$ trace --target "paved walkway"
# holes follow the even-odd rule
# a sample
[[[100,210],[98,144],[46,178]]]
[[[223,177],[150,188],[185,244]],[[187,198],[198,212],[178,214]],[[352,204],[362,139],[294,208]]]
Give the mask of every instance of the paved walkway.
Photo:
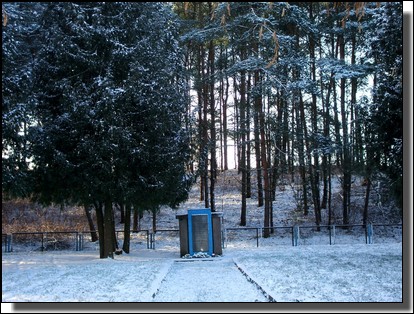
[[[157,291],[153,296],[153,302],[259,302],[268,302],[273,300],[267,298],[259,286],[255,283],[237,267],[232,258],[222,257],[215,258],[199,258],[176,260],[172,263],[171,267],[162,281]],[[193,278],[189,282],[188,278]]]

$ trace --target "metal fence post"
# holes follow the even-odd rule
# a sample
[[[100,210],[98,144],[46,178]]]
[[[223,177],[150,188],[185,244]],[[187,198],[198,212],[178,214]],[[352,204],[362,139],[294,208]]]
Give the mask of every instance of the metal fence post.
[[[298,246],[299,232],[299,227],[300,226],[296,225],[292,227],[292,245],[294,246]]]
[[[366,240],[367,244],[373,244],[373,225],[370,223],[366,225]]]
[[[6,235],[5,252],[12,252],[12,234],[8,234]]]
[[[79,234],[77,231],[75,234],[75,251],[79,251]]]
[[[330,225],[329,228],[329,233],[330,245],[334,244],[335,242],[335,234],[336,228],[335,230],[335,225]],[[333,238],[333,242],[332,240]]]
[[[150,240],[150,249],[155,249],[155,233],[150,232],[149,234],[150,238],[149,236]]]
[[[41,251],[43,252],[45,250],[44,243],[44,233],[42,233],[41,242]]]
[[[152,249],[152,232],[149,232],[149,249]]]
[[[80,232],[76,234],[76,251],[82,251],[83,249],[83,234],[84,233]]]

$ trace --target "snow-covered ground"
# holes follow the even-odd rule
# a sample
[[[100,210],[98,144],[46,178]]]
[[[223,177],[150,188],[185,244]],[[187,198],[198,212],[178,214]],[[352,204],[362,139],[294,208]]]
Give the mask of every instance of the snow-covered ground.
[[[177,251],[165,250],[139,250],[128,255],[123,254],[113,259],[100,259],[95,252],[63,252],[22,254],[18,253],[2,254],[2,302],[267,302],[271,301],[284,302],[402,302],[402,244],[396,244],[348,245],[280,246],[270,250],[266,248],[243,249],[225,248],[221,257],[185,259],[177,257]]]

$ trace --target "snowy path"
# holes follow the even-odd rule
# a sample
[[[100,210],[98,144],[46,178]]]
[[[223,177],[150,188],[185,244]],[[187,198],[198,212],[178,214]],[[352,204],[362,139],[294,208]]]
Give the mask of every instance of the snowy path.
[[[153,299],[154,302],[269,302],[261,290],[244,275],[238,268],[231,258],[222,257],[220,258],[198,259],[190,259],[176,260],[165,277]],[[231,295],[228,291],[232,291]]]

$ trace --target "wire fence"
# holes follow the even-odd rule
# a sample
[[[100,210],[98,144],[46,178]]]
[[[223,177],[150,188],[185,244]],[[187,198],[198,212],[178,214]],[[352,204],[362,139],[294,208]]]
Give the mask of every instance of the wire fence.
[[[367,243],[365,244],[382,243],[393,243],[402,242],[402,224],[352,224],[347,225],[304,225],[264,227],[250,227],[224,228],[225,247],[232,246],[254,246],[290,245],[296,246],[300,245],[347,244]],[[263,233],[267,229],[271,235],[265,238]],[[251,240],[250,243],[246,244],[246,240]]]
[[[364,243],[368,244],[379,243],[395,243],[402,242],[402,224],[354,224],[352,225],[305,225],[262,227],[251,227],[221,228],[222,248],[233,247],[251,247],[285,245],[299,246],[303,245],[344,244],[353,244]],[[68,250],[72,251],[99,250],[99,241],[92,242],[91,232],[69,231],[61,231],[59,232],[20,232],[8,234],[2,234],[2,244],[4,252],[51,251],[57,251]],[[131,250],[139,248],[154,249],[161,249],[180,248],[180,229],[159,229],[154,232],[147,230],[131,231],[130,238],[130,244]],[[124,230],[116,230],[116,236],[119,247],[124,239]],[[264,237],[264,232],[267,228],[270,237]]]
[[[60,250],[73,250],[78,251],[82,250],[82,233],[77,231],[60,231],[58,232],[19,232],[5,235],[2,239],[4,242],[5,252],[43,251]]]

